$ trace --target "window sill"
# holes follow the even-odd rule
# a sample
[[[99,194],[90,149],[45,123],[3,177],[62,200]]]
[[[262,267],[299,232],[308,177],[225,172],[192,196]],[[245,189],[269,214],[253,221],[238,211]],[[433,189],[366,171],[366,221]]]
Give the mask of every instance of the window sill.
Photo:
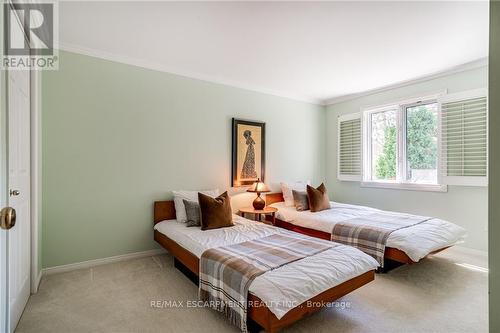
[[[447,192],[447,185],[429,184],[400,183],[390,182],[383,182],[363,181],[360,187],[373,188],[395,189],[400,190],[421,191],[434,192]]]

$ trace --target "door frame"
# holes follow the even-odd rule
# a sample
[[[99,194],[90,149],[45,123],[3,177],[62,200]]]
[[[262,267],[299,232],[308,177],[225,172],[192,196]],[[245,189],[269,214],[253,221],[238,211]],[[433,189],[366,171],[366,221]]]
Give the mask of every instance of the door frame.
[[[5,207],[7,203],[7,193],[8,189],[7,180],[7,158],[6,154],[7,150],[7,125],[6,80],[5,71],[0,71],[0,206]],[[6,332],[8,328],[8,302],[8,273],[7,275],[8,263],[7,250],[8,246],[7,239],[7,231],[0,229],[0,332]],[[0,13],[3,18],[3,6],[1,6]],[[0,28],[0,32],[3,36],[3,24]],[[0,52],[4,52],[1,45],[0,48]]]
[[[31,294],[37,293],[42,276],[42,269],[39,264],[39,248],[41,244],[40,234],[41,230],[41,99],[41,74],[40,70],[30,70],[30,154],[30,166],[31,172],[30,176],[31,188],[30,208],[31,224]]]
[[[0,205],[2,209],[7,203],[7,158],[6,154],[7,150],[7,127],[6,96],[6,72],[0,69]],[[0,332],[6,332],[8,327],[8,309],[8,278],[7,269],[8,265],[7,258],[7,231],[0,229]],[[0,6],[0,17],[4,17],[4,6]],[[3,31],[4,25],[0,23],[0,36],[3,36]],[[0,54],[3,54],[4,42],[0,43]]]

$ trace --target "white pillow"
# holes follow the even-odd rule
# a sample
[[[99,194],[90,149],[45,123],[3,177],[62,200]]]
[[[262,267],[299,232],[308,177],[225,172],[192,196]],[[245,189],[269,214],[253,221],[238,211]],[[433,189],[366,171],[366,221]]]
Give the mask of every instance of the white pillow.
[[[298,181],[294,183],[287,183],[281,182],[281,187],[284,199],[285,205],[288,206],[294,206],[294,202],[292,190],[301,191],[306,191],[307,184],[308,185],[310,185],[310,181]]]
[[[205,194],[212,197],[216,197],[220,194],[218,189],[213,189],[215,190],[193,191],[180,190],[178,191],[173,191],[174,198],[174,202],[176,213],[176,218],[178,222],[183,222],[183,223],[187,222],[187,217],[185,207],[183,200],[198,202],[198,192]]]

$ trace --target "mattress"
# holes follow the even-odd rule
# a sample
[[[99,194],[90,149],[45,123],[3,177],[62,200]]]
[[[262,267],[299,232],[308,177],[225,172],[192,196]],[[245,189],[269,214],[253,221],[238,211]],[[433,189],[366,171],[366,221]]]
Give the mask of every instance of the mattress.
[[[466,230],[458,225],[436,218],[433,218],[422,223],[392,232],[388,238],[386,246],[398,249],[406,253],[410,259],[416,262],[423,258],[434,251],[463,242],[466,235]],[[279,209],[276,215],[277,218],[295,225],[328,233],[331,233],[335,224],[342,222],[346,222],[350,219],[375,213],[383,213],[384,211],[369,207],[331,202],[332,209],[319,212],[301,211],[297,211],[294,207],[286,206],[283,201],[270,205]],[[393,211],[389,214],[395,214]]]
[[[378,267],[378,263],[373,258],[354,248],[338,244],[340,245],[310,257],[304,258],[258,276],[250,285],[249,292],[260,298],[268,307],[270,311],[280,319],[290,310],[311,298],[333,287]],[[154,228],[199,258],[205,250],[212,248],[234,244],[279,233],[290,233],[290,231],[245,219],[233,214],[234,227],[202,231],[199,227],[186,227],[184,223],[173,220],[163,221],[156,224]]]

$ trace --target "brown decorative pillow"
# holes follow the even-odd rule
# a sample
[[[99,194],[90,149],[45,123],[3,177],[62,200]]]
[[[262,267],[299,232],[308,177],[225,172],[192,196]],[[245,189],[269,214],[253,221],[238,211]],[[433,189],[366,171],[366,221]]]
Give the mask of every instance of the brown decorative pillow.
[[[292,191],[294,202],[295,207],[297,211],[302,211],[309,210],[309,204],[308,199],[307,192],[303,191],[299,191],[293,190]]]
[[[329,199],[325,185],[323,183],[316,189],[311,186],[307,185],[307,194],[310,208],[311,212],[317,212],[331,208]]]
[[[209,196],[199,192],[198,195],[198,199],[200,207],[201,217],[201,230],[206,230],[227,227],[233,226],[232,215],[232,211],[230,203],[230,200],[227,191],[215,198]]]

